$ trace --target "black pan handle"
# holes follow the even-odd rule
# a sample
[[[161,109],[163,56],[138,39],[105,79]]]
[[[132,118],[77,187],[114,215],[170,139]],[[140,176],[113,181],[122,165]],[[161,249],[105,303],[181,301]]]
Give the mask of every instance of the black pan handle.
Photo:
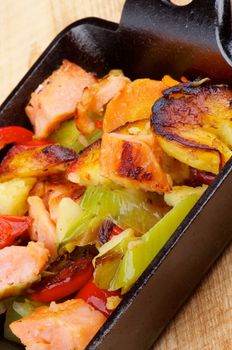
[[[231,24],[231,5],[230,0],[194,0],[186,6],[176,6],[172,4],[170,0],[127,0],[124,7],[119,28],[122,43],[127,51],[132,40],[131,51],[128,58],[131,62],[132,66],[132,70],[136,68],[136,76],[147,69],[148,75],[153,64],[153,76],[159,77],[166,72],[169,66],[169,73],[178,78],[182,74],[187,74],[189,78],[199,75],[207,75],[217,82],[225,81],[230,82],[232,78],[232,55]],[[146,51],[146,55],[139,56],[139,50],[133,49],[135,42],[135,32],[138,41],[136,44],[141,47],[141,52]],[[140,60],[140,68],[134,66],[135,60],[135,54]]]

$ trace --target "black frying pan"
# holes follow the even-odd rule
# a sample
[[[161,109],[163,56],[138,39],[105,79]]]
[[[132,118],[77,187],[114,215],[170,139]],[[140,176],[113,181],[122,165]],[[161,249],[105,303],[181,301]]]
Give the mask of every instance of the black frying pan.
[[[3,104],[0,110],[0,125],[21,125],[31,127],[23,109],[28,101],[31,92],[66,58],[101,76],[108,72],[110,68],[122,68],[130,78],[148,77],[160,79],[165,73],[177,78],[184,75],[190,78],[209,77],[215,82],[231,83],[232,74],[231,61],[231,9],[229,0],[193,0],[191,4],[183,7],[175,7],[167,0],[127,0],[122,15],[120,25],[95,18],[87,18],[71,25],[58,35]],[[89,345],[87,350],[125,350],[144,350],[150,347],[214,262],[231,240],[232,236],[231,223],[232,197],[232,161],[229,161],[212,185],[194,207],[164,247],[156,257]],[[0,349],[8,349],[5,342]]]

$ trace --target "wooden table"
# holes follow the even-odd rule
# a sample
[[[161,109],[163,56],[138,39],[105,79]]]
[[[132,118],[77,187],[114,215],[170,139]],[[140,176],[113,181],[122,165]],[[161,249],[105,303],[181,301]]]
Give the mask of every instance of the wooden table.
[[[57,33],[70,23],[80,18],[91,16],[101,17],[114,21],[119,21],[121,11],[125,0],[25,0],[0,0],[0,103],[4,99]],[[210,273],[185,307],[180,312],[154,347],[154,350],[232,350],[232,247],[230,247]]]

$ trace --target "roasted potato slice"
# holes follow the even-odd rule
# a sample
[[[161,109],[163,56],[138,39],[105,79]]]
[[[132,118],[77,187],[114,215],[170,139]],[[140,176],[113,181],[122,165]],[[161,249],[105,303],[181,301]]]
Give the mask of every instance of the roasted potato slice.
[[[78,157],[76,161],[72,163],[67,172],[67,176],[68,180],[72,182],[77,183],[82,186],[97,185],[105,182],[100,173],[100,160],[101,144],[101,140],[97,140],[97,141],[89,146],[79,153]]]
[[[154,105],[152,111],[151,124],[153,130],[158,137],[161,146],[167,154],[188,165],[198,169],[217,174],[231,156],[232,140],[232,111],[231,107],[232,91],[226,86],[209,85],[203,86],[194,82],[187,82],[189,83],[180,84],[164,91],[164,97],[158,100]]]
[[[0,182],[7,181],[16,177],[41,177],[62,172],[64,172],[70,163],[72,161],[76,159],[77,155],[75,152],[67,148],[58,145],[50,144],[49,145],[32,147],[34,146],[17,145],[13,146],[7,154],[3,160],[0,166]]]

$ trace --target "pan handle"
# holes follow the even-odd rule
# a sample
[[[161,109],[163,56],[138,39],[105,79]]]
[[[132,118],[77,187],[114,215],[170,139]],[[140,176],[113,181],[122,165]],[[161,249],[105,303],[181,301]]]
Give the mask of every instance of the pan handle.
[[[122,46],[124,42],[128,49],[130,42],[130,36],[133,41],[133,48],[137,36],[137,44],[146,49],[150,56],[155,57],[153,64],[159,64],[161,75],[164,71],[164,64],[170,66],[171,73],[175,76],[182,74],[184,70],[188,70],[190,67],[211,77],[216,81],[227,81],[232,79],[232,55],[231,24],[231,4],[230,0],[193,0],[188,4],[184,6],[175,6],[170,2],[178,0],[127,0],[122,13],[120,24],[118,29],[121,34]],[[149,57],[144,60],[144,64],[149,64]],[[154,75],[157,76],[158,71],[154,70]]]

